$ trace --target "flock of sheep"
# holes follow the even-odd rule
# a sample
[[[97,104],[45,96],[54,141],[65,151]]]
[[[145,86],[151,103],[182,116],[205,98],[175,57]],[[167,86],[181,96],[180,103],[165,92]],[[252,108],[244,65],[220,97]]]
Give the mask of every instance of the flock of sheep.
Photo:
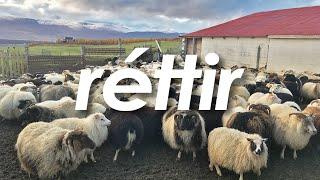
[[[218,175],[222,176],[220,167],[226,168],[235,172],[243,179],[243,173],[252,171],[260,176],[262,168],[267,168],[268,148],[274,148],[273,144],[278,144],[283,148],[279,157],[284,158],[287,146],[294,151],[293,158],[297,158],[297,151],[305,148],[312,136],[316,134],[320,124],[320,84],[309,81],[311,75],[300,74],[290,71],[280,74],[263,72],[247,68],[242,78],[235,81],[231,88],[227,111],[198,111],[202,83],[201,79],[195,79],[191,103],[191,110],[185,111],[177,110],[181,80],[175,78],[171,84],[167,111],[155,111],[157,79],[153,78],[154,71],[162,66],[160,62],[152,62],[129,65],[120,63],[97,68],[105,68],[103,77],[94,81],[90,90],[88,111],[75,111],[75,100],[77,93],[80,74],[66,70],[61,73],[37,74],[25,74],[18,78],[0,82],[0,116],[6,121],[12,121],[20,123],[24,128],[18,136],[15,148],[22,169],[30,175],[36,175],[41,179],[61,177],[76,169],[81,163],[91,161],[95,162],[94,151],[102,145],[105,141],[109,141],[115,150],[113,161],[117,161],[119,153],[123,151],[128,151],[135,157],[135,147],[140,145],[148,138],[155,140],[160,136],[173,149],[178,151],[177,160],[181,159],[183,153],[191,153],[194,160],[201,149],[208,147],[209,167],[211,171],[214,167]],[[138,68],[149,76],[153,85],[153,90],[151,94],[117,94],[118,98],[124,101],[139,98],[147,102],[146,106],[134,112],[121,112],[113,110],[104,102],[102,93],[105,79],[112,73],[118,70],[127,67]],[[119,84],[135,84],[133,79],[125,79]],[[304,109],[298,104],[309,103]],[[218,93],[214,92],[213,105]],[[183,66],[183,62],[178,62],[176,66]],[[198,68],[213,68],[208,66],[201,66]],[[218,77],[215,83],[220,83]]]

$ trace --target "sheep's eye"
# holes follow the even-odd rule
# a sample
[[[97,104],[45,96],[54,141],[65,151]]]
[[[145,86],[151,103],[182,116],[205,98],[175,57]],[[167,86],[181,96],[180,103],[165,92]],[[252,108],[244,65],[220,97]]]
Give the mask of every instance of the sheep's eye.
[[[104,119],[101,119],[101,121],[104,121]]]

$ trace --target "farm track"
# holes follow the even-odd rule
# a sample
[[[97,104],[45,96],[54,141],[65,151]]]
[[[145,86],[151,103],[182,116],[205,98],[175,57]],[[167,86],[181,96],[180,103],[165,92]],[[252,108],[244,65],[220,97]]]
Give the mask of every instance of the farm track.
[[[233,173],[224,169],[222,172],[224,176],[221,178],[214,173],[209,171],[208,164],[208,160],[206,149],[198,154],[197,161],[193,162],[191,154],[187,155],[183,154],[181,162],[175,162],[177,152],[171,150],[161,139],[153,142],[145,143],[138,148],[136,152],[136,157],[132,158],[128,152],[120,152],[117,163],[112,162],[114,151],[110,145],[105,144],[95,152],[97,163],[90,163],[82,165],[74,172],[69,175],[66,179],[82,180],[93,179],[185,179],[219,179],[223,180],[238,179],[239,177]],[[269,154],[270,156],[267,169],[262,170],[262,175],[258,178],[255,174],[249,173],[245,174],[244,179],[251,179],[307,179],[305,180],[319,179],[320,175],[320,152],[310,145],[302,151],[298,152],[298,160],[292,160],[292,151],[286,151],[286,160],[280,160],[279,156],[280,147],[273,147]],[[0,122],[0,180],[11,179],[30,179],[25,173],[21,171],[19,165],[14,148],[17,136],[21,129],[18,125],[6,122]]]

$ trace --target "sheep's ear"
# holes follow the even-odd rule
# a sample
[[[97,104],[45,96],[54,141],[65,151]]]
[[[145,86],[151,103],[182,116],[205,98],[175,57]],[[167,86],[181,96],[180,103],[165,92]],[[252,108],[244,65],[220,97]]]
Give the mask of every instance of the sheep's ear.
[[[265,142],[269,139],[267,138],[263,138],[262,141]]]
[[[293,113],[289,114],[289,117],[293,115],[298,117],[299,118],[304,118],[307,116],[305,114],[301,113]]]
[[[248,108],[249,112],[254,106],[255,108],[255,104],[251,104]]]

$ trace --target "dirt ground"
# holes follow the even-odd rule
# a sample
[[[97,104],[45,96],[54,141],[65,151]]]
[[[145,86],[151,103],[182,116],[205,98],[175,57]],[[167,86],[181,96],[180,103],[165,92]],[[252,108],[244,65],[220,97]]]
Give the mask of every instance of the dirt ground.
[[[66,179],[147,179],[219,179],[223,180],[232,179],[239,179],[237,175],[227,170],[223,169],[223,177],[218,177],[214,172],[210,172],[208,166],[208,159],[206,150],[199,152],[197,161],[193,162],[191,153],[187,155],[183,154],[181,161],[177,162],[175,160],[177,152],[171,149],[160,139],[154,141],[142,144],[136,151],[136,157],[131,157],[129,152],[120,152],[117,163],[113,163],[112,160],[114,154],[114,150],[110,145],[105,144],[95,152],[97,162],[82,165],[74,172],[69,175]],[[262,174],[259,178],[254,174],[250,173],[244,174],[244,179],[319,179],[320,175],[320,152],[310,145],[302,151],[298,151],[298,160],[292,160],[292,151],[287,151],[285,160],[280,160],[279,155],[280,147],[272,147],[269,154],[268,168],[262,170]],[[19,165],[14,148],[17,136],[21,129],[17,124],[5,122],[0,122],[0,179],[30,179],[25,173],[21,171]]]

